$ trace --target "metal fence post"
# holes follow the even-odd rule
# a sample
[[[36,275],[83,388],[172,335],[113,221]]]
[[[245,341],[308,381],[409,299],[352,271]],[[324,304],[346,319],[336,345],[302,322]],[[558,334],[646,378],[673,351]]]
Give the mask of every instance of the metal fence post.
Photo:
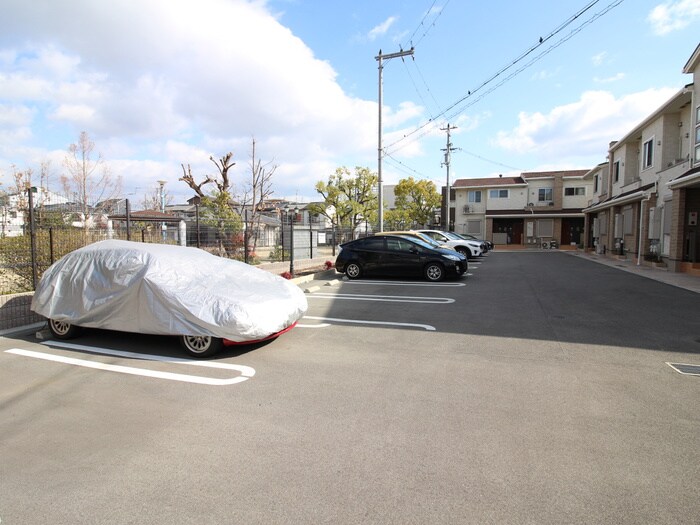
[[[36,249],[36,242],[35,221],[33,199],[33,194],[36,190],[35,186],[27,189],[28,193],[29,218],[30,226],[30,237],[31,253],[32,275],[32,282],[33,288],[35,291],[38,279],[38,265]]]
[[[126,224],[127,236],[127,240],[131,241],[131,217],[130,204],[129,199],[126,199]]]
[[[49,231],[49,240],[50,260],[50,264],[53,264],[55,261],[54,240],[54,228],[50,226]]]

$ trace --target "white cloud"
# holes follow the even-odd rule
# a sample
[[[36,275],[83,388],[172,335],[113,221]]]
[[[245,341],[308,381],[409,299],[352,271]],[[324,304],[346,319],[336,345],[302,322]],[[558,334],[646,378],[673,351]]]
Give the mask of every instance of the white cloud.
[[[386,19],[386,20],[369,31],[367,37],[371,42],[382,36],[386,34],[392,25],[397,21],[397,17],[391,16]]]
[[[591,57],[591,60],[594,66],[599,66],[603,64],[606,60],[608,55],[607,52],[603,51]]]
[[[675,1],[668,1],[655,7],[649,14],[647,18],[655,34],[660,35],[664,35],[682,29],[686,27],[700,18],[700,0],[679,0]]]
[[[514,130],[498,132],[494,145],[515,153],[542,153],[559,157],[604,154],[610,141],[619,139],[677,92],[671,88],[661,88],[630,94],[617,99],[611,93],[604,91],[590,91],[583,93],[579,101],[554,108],[548,114],[520,112],[518,125]]]
[[[619,81],[624,79],[625,78],[625,74],[621,72],[614,75],[606,78],[594,77],[593,81],[597,83],[611,83]]]
[[[72,0],[42,3],[42,16],[35,17],[35,7],[22,0],[3,0],[3,15],[0,19],[0,103],[5,107],[38,107],[39,116],[23,114],[24,122],[14,122],[20,115],[5,114],[7,128],[0,133],[15,144],[28,140],[27,149],[55,146],[61,136],[66,146],[76,140],[80,131],[87,131],[128,186],[141,186],[141,180],[167,179],[175,186],[181,173],[180,163],[191,163],[200,176],[213,170],[208,158],[234,150],[241,173],[247,164],[251,137],[258,139],[258,153],[265,159],[273,159],[280,166],[274,181],[281,187],[323,179],[331,170],[326,169],[351,157],[353,163],[376,158],[377,103],[348,96],[337,83],[335,70],[326,62],[315,57],[312,51],[268,10],[265,1],[201,0],[197,3],[161,0],[139,3],[128,0],[114,0],[107,9],[92,0]],[[421,109],[405,103],[387,118],[399,124],[413,118]],[[377,34],[388,31],[397,18],[391,17],[373,30]]]

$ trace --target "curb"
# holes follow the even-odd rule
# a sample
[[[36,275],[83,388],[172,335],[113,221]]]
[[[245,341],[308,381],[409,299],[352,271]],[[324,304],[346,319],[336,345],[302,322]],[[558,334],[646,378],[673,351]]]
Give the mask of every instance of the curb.
[[[332,276],[337,274],[334,268],[327,270],[323,270],[316,273],[310,274],[303,276],[297,277],[290,280],[293,283],[298,285],[317,280],[325,279]]]

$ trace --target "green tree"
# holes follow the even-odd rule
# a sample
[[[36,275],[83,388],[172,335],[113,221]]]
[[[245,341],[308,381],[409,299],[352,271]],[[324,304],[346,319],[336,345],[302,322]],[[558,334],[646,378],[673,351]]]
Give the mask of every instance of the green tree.
[[[395,204],[396,210],[402,212],[398,216],[407,222],[407,227],[420,226],[424,226],[430,224],[435,210],[441,205],[441,196],[438,192],[434,183],[427,180],[416,180],[411,177],[407,179],[401,179],[395,189]]]
[[[330,175],[327,182],[319,181],[314,188],[324,199],[322,203],[313,203],[308,208],[311,213],[316,213],[327,217],[335,228],[350,228],[354,231],[357,226],[363,222],[375,223],[378,215],[378,202],[376,191],[378,180],[376,173],[371,172],[368,168],[356,167],[353,175],[347,167],[338,167],[334,174]]]

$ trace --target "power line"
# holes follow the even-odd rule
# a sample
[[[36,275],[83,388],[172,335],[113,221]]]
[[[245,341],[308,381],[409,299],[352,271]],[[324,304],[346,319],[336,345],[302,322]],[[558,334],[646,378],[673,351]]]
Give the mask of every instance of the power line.
[[[395,152],[405,146],[395,147],[401,143],[408,144],[407,140],[415,141],[429,133],[436,125],[435,120],[446,115],[453,109],[459,106],[458,110],[448,116],[448,120],[453,118],[501,86],[521,72],[526,69],[580,32],[584,28],[603,16],[611,10],[621,4],[624,0],[615,0],[600,12],[594,15],[551,46],[497,84],[466,105],[460,106],[465,100],[471,99],[478,92],[482,90],[500,76],[527,57],[534,51],[558,34],[564,29],[578,19],[601,0],[593,0],[558,26],[545,37],[540,37],[538,43],[523,52],[515,59],[492,75],[473,90],[469,90],[467,94],[441,112],[436,116],[389,145],[385,149],[393,148]]]
[[[434,13],[433,9],[437,1],[438,0],[433,0],[433,1],[430,7],[425,13],[421,21],[409,38],[407,43],[404,47],[408,47],[408,44],[415,48],[427,35],[432,28],[435,27],[437,21],[443,13],[450,0],[447,0],[443,6],[438,10],[435,17],[415,43],[413,41],[416,34],[425,23],[427,18]]]

